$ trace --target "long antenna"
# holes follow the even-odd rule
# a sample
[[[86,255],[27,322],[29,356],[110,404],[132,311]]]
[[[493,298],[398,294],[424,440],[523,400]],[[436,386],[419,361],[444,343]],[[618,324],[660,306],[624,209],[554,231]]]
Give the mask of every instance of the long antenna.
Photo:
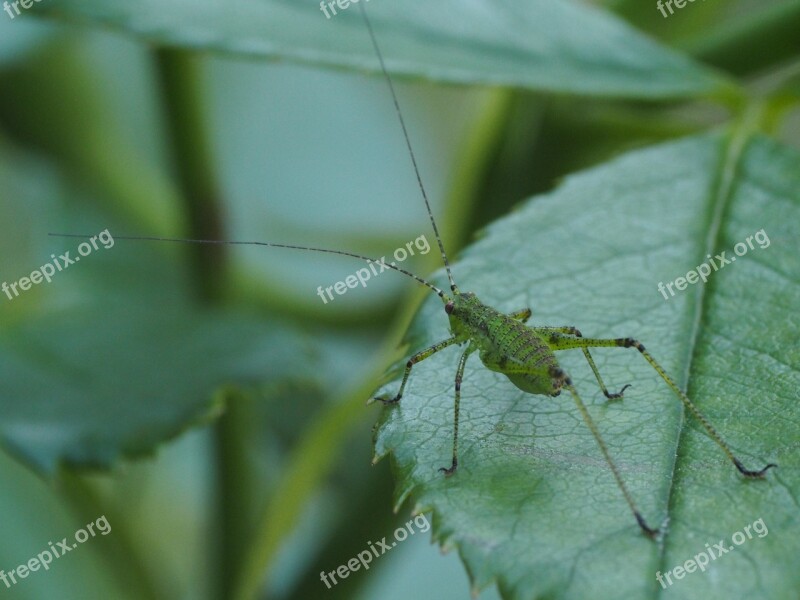
[[[447,274],[452,292],[458,290],[452,275],[449,263],[421,176],[413,148],[392,80],[388,72],[371,23],[362,1],[360,9],[383,74],[387,82],[417,180]],[[248,245],[301,250],[347,256],[370,263],[374,263],[401,273],[434,291],[441,298],[446,299],[443,291],[424,279],[400,267],[367,256],[340,250],[264,242],[169,238],[150,236],[115,236],[114,240],[154,241],[191,244]],[[54,237],[85,238],[91,236],[80,234],[48,233]]]
[[[392,264],[388,264],[383,261],[355,253],[337,250],[302,246],[263,242],[249,241],[208,240],[194,239],[169,238],[150,236],[113,236],[114,240],[154,241],[193,244],[242,245],[249,245],[301,250],[347,256],[376,264],[382,267],[389,268],[406,275],[436,292],[438,296],[444,298],[443,291],[429,282],[411,272]],[[82,234],[49,233],[48,235],[54,237],[79,238],[88,238],[92,236]]]
[[[451,286],[451,290],[456,291],[457,287],[452,276],[448,260],[438,228],[433,215],[427,195],[421,176],[407,129],[399,104],[392,80],[386,68],[385,63],[370,21],[364,6],[365,2],[361,2],[359,7],[364,20],[383,73],[388,85],[393,101],[396,113],[400,123],[413,166],[420,191],[424,200],[426,207],[448,277]]]

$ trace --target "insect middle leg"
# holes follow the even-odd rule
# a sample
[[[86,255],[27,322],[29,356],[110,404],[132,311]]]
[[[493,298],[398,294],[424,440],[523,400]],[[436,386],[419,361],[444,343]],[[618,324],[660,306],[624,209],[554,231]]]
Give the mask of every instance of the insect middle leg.
[[[663,368],[650,354],[638,340],[631,338],[597,339],[587,338],[570,338],[564,337],[559,340],[556,345],[550,345],[555,350],[562,350],[580,348],[584,350],[596,347],[611,347],[634,348],[638,351],[678,397],[686,408],[704,427],[711,439],[715,441],[743,475],[749,478],[761,478],[769,468],[776,467],[775,463],[770,463],[761,469],[756,471],[746,469],[712,425],[697,407],[669,376]]]
[[[454,420],[453,437],[453,450],[451,466],[448,468],[443,467],[438,470],[446,475],[444,476],[449,476],[453,474],[457,468],[458,464],[458,456],[457,452],[460,408],[461,384],[466,362],[469,355],[474,351],[474,347],[468,346],[461,356],[456,373],[455,380]]]
[[[584,355],[592,370],[605,397],[611,400],[623,398],[624,391],[632,385],[626,384],[619,392],[614,393],[610,393],[606,387],[591,355],[588,348],[582,348]],[[581,333],[577,328],[570,326],[565,326],[561,327],[539,327],[535,329],[542,333],[554,333],[578,337],[582,337]],[[512,318],[520,320],[525,324],[532,314],[530,307],[508,314]]]
[[[455,336],[435,344],[412,355],[407,362],[403,378],[398,393],[392,399],[377,397],[372,400],[380,401],[386,404],[392,404],[396,403],[401,399],[413,365],[431,356],[437,352],[458,342],[458,338]]]
[[[610,393],[602,378],[590,353],[587,347],[581,348],[586,359],[605,397],[610,400],[622,399],[625,390],[632,385],[627,383],[619,392],[614,393]],[[571,336],[581,338],[582,334],[577,328],[570,326],[562,327],[544,327],[536,328],[537,331],[544,334],[550,333],[561,334],[554,336],[548,338],[551,343],[551,347],[555,350],[561,349],[558,345],[560,341],[561,335]]]
[[[627,384],[622,387],[619,392],[614,393],[610,393],[606,387],[591,355],[588,348],[584,347],[581,349],[590,367],[593,372],[600,387],[605,397],[610,400],[622,399],[625,390],[632,386],[631,384]]]

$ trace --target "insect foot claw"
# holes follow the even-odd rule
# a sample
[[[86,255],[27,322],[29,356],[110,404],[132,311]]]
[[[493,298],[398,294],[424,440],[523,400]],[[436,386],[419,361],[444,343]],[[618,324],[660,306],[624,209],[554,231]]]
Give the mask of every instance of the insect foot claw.
[[[385,405],[390,405],[395,404],[400,401],[400,397],[395,397],[390,399],[379,397],[374,397],[367,401],[367,404],[370,404],[374,402],[381,402]]]
[[[763,478],[767,470],[774,467],[777,467],[777,464],[771,463],[767,464],[763,469],[757,471],[753,471],[746,469],[738,459],[734,459],[734,463],[737,468],[745,477],[752,478]]]
[[[449,477],[450,476],[456,471],[458,464],[456,460],[454,460],[451,466],[452,467],[446,468],[443,467],[438,469],[438,471],[444,473],[445,477]]]
[[[659,528],[654,529],[648,526],[639,512],[635,512],[635,517],[640,527],[645,534],[653,540],[660,532]]]
[[[630,384],[626,384],[619,392],[615,393],[610,393],[606,392],[607,399],[612,400],[623,399],[625,390],[633,386]]]

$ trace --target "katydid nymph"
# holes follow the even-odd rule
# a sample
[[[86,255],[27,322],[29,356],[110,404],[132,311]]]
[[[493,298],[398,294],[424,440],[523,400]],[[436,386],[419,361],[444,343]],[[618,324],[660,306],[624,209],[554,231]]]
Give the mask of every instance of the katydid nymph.
[[[768,470],[776,465],[771,463],[758,470],[747,469],[696,406],[639,341],[630,337],[604,339],[583,337],[577,328],[570,326],[527,326],[532,311],[527,307],[507,315],[482,302],[474,293],[461,291],[455,282],[440,234],[433,214],[393,83],[365,8],[363,1],[359,7],[383,76],[387,84],[421,195],[438,245],[450,289],[444,289],[394,264],[382,264],[387,268],[403,274],[430,289],[441,299],[444,311],[449,321],[450,337],[414,354],[408,359],[399,388],[392,398],[376,398],[387,406],[400,403],[414,366],[434,354],[451,346],[461,346],[462,350],[455,372],[452,448],[450,462],[439,469],[446,477],[454,476],[458,468],[459,417],[462,381],[468,358],[476,351],[485,368],[506,376],[510,382],[525,393],[555,397],[566,391],[595,440],[623,496],[642,531],[653,538],[660,531],[644,519],[626,486],[602,436],[568,374],[560,367],[556,354],[565,350],[581,350],[603,394],[609,401],[621,399],[629,384],[611,393],[603,380],[590,352],[592,348],[625,348],[637,350],[678,398],[686,409],[704,428],[745,478],[762,478]],[[379,262],[374,258],[342,250],[277,243],[132,236],[115,236],[115,240],[146,240],[201,244],[251,245],[341,255],[368,262]]]

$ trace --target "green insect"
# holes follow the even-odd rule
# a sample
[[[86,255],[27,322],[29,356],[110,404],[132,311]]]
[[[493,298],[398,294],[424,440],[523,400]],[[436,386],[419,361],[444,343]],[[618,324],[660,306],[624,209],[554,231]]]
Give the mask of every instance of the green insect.
[[[529,307],[506,315],[481,302],[473,292],[460,292],[450,275],[452,297],[438,290],[450,322],[451,337],[416,353],[408,360],[399,390],[393,398],[375,398],[386,404],[394,404],[400,401],[413,366],[437,352],[452,345],[466,345],[458,364],[455,377],[455,389],[452,460],[449,466],[438,469],[448,477],[458,468],[458,439],[461,384],[467,359],[476,350],[484,366],[493,371],[504,374],[515,386],[527,393],[558,397],[565,388],[572,397],[581,416],[593,435],[624,497],[641,529],[650,536],[655,536],[659,530],[648,525],[639,511],[620,474],[597,427],[569,377],[559,365],[555,353],[562,350],[581,349],[605,397],[610,400],[619,400],[630,385],[625,385],[619,392],[610,393],[605,385],[590,353],[589,348],[614,347],[635,348],[656,371],[744,476],[750,478],[762,478],[768,469],[778,465],[771,463],[756,471],[746,469],[708,420],[668,375],[639,341],[632,338],[619,338],[607,339],[584,338],[578,329],[571,326],[549,327],[529,327],[525,325],[531,314]]]
[[[440,297],[449,320],[451,337],[413,354],[407,362],[399,390],[393,398],[374,398],[389,406],[401,401],[413,366],[440,351],[454,345],[465,346],[456,368],[455,381],[452,458],[449,465],[438,470],[451,477],[458,469],[458,440],[461,385],[467,360],[475,351],[486,368],[504,375],[517,387],[525,393],[557,397],[566,389],[596,441],[624,498],[643,532],[653,538],[660,529],[649,526],[638,509],[621,476],[596,425],[568,375],[559,365],[555,352],[577,349],[582,351],[605,397],[610,400],[620,400],[629,384],[615,393],[609,392],[591,355],[590,348],[632,348],[637,350],[678,397],[689,412],[698,420],[743,476],[750,478],[762,478],[768,469],[778,466],[771,463],[759,470],[748,470],[741,462],[707,419],[638,340],[629,337],[608,339],[584,338],[579,330],[572,326],[551,326],[531,327],[525,325],[532,314],[529,307],[506,315],[485,304],[473,292],[461,292],[454,281],[445,249],[434,218],[393,84],[365,9],[362,2],[359,7],[392,98],[419,187],[441,255],[450,285],[450,294],[408,270],[362,255],[340,250],[274,243],[212,240],[194,240],[153,237],[114,236],[116,240],[143,240],[203,244],[253,245],[342,255],[381,265],[410,277],[433,291]],[[86,237],[72,234],[50,234],[69,237]]]

